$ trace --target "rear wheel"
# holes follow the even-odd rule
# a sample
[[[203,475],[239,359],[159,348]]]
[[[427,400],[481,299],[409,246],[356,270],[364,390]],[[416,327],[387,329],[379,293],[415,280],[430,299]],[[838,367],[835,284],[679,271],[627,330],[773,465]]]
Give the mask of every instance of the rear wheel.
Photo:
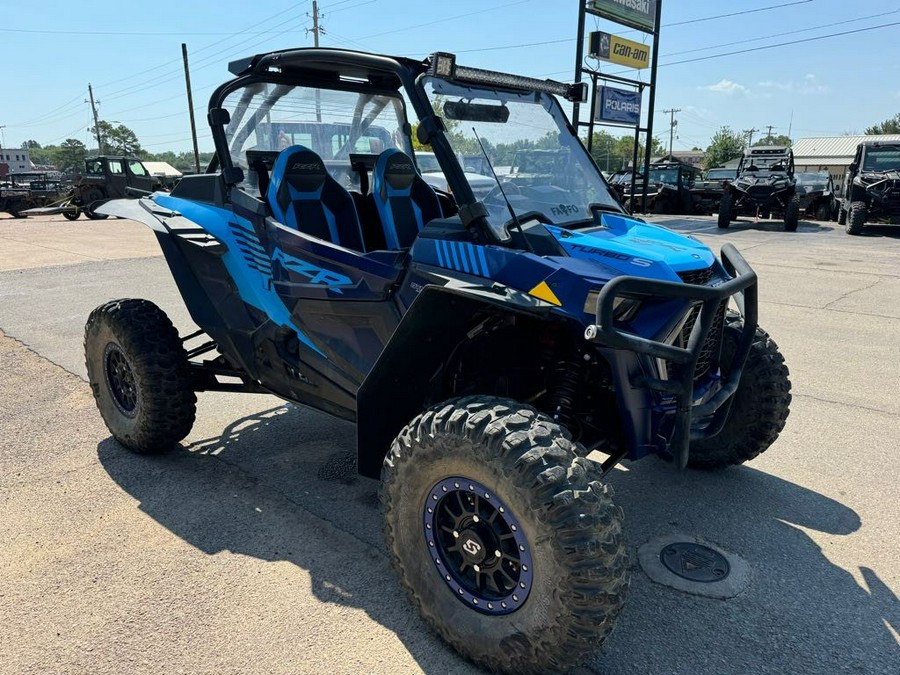
[[[785,230],[791,232],[795,232],[798,227],[800,215],[800,195],[793,195],[788,202],[785,209],[784,224]]]
[[[87,218],[93,220],[102,220],[108,218],[108,215],[96,213],[94,209],[102,205],[102,201],[106,198],[100,189],[92,188],[83,193],[82,198],[84,205],[83,210]]]
[[[189,433],[195,419],[196,401],[187,355],[176,330],[164,312],[151,302],[145,300],[128,299],[109,302],[95,309],[86,323],[84,344],[88,379],[103,420],[116,440],[137,453],[160,453],[171,449]]]
[[[765,331],[758,327],[728,418],[722,431],[712,438],[691,443],[689,459],[689,467],[713,470],[744,463],[756,457],[771,446],[784,428],[791,401],[789,371],[777,346]],[[736,315],[730,315],[723,342],[722,353],[723,363],[728,363],[736,350],[741,332],[741,318]]]
[[[381,470],[386,539],[402,582],[427,623],[460,653],[493,671],[516,673],[559,672],[579,662],[587,652],[600,648],[622,606],[628,583],[628,556],[622,534],[622,511],[612,503],[610,490],[601,483],[597,465],[578,456],[566,430],[528,406],[504,399],[479,396],[448,401],[418,416],[396,438]]]
[[[862,233],[868,214],[866,203],[861,201],[856,201],[851,204],[846,220],[846,232],[851,235],[858,235]]]
[[[839,225],[845,225],[847,221],[847,212],[845,209],[844,202],[842,201],[839,206],[838,210],[837,221]]]
[[[718,228],[723,229],[729,228],[732,217],[732,203],[733,199],[730,192],[726,191],[721,198],[719,206],[718,219]]]
[[[7,205],[7,211],[13,218],[20,219],[25,218],[24,214],[20,213],[28,208],[26,204],[20,201],[16,201],[11,203]]]

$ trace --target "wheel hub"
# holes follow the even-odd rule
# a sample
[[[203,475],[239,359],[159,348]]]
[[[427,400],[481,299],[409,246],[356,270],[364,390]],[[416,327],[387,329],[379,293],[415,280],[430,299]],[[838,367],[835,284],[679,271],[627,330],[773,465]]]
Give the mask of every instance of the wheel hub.
[[[437,572],[458,599],[479,612],[495,615],[509,614],[521,607],[530,593],[533,581],[532,558],[530,548],[519,523],[506,504],[481,483],[462,477],[452,477],[440,481],[429,491],[423,511],[425,542]]]
[[[104,368],[108,386],[114,402],[119,410],[128,417],[134,417],[137,411],[138,393],[134,373],[130,364],[119,346],[110,342],[106,347],[104,357]]]

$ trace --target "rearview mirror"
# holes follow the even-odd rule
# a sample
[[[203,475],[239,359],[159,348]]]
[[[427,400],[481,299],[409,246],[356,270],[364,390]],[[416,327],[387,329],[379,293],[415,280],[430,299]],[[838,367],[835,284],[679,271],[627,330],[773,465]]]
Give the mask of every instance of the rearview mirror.
[[[445,115],[448,119],[455,120],[497,123],[506,123],[509,118],[509,109],[504,105],[495,105],[479,104],[462,101],[452,102],[453,101],[444,103],[443,110]]]

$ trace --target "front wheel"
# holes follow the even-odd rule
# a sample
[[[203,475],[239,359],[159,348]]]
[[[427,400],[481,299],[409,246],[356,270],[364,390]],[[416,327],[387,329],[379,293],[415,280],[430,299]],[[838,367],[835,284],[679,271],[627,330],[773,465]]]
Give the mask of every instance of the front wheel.
[[[622,606],[628,583],[628,556],[622,531],[622,516],[594,463],[579,457],[567,431],[529,406],[500,398],[477,396],[448,401],[418,416],[395,439],[382,469],[385,536],[404,587],[427,622],[461,654],[493,671],[512,673],[560,672],[577,663],[606,639]]]
[[[730,224],[733,219],[732,214],[732,203],[733,199],[731,193],[726,191],[723,195],[720,201],[717,224],[719,229],[725,229],[729,228]]]
[[[845,225],[847,221],[847,212],[845,209],[843,201],[842,201],[839,206],[838,210],[837,221],[839,225]]]
[[[784,224],[785,231],[794,232],[798,229],[800,214],[800,195],[793,195],[788,202],[785,209]]]
[[[822,221],[826,222],[831,220],[832,210],[831,205],[826,202],[822,202],[816,209],[816,218],[818,221]]]
[[[78,219],[81,213],[80,209],[76,208],[75,210],[71,211],[63,211],[62,213],[63,217],[70,221],[74,221]]]
[[[851,204],[846,220],[846,230],[849,235],[858,235],[862,233],[866,221],[868,217],[868,210],[865,202],[860,201],[856,201]]]
[[[128,448],[140,454],[161,453],[171,449],[190,432],[195,418],[196,401],[187,354],[176,330],[166,315],[154,304],[145,300],[128,299],[109,302],[95,309],[90,315],[85,328],[84,346],[88,379],[102,418],[115,439]]]
[[[691,443],[688,465],[693,468],[713,470],[744,463],[756,457],[771,446],[784,428],[791,401],[789,371],[777,346],[765,331],[758,328],[727,420],[721,432],[714,437]],[[738,345],[742,327],[740,317],[731,314],[723,339],[722,352],[722,363],[729,363]]]

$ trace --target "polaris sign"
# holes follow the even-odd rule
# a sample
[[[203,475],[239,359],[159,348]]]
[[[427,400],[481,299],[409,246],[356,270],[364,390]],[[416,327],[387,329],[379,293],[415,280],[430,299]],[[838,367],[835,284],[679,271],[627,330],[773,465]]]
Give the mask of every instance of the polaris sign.
[[[641,113],[641,96],[640,92],[623,90],[610,87],[602,86],[598,92],[595,116],[596,121],[624,124],[636,127],[640,125]]]
[[[627,26],[649,33],[655,32],[655,26],[658,0],[588,0],[586,10],[590,13]]]

